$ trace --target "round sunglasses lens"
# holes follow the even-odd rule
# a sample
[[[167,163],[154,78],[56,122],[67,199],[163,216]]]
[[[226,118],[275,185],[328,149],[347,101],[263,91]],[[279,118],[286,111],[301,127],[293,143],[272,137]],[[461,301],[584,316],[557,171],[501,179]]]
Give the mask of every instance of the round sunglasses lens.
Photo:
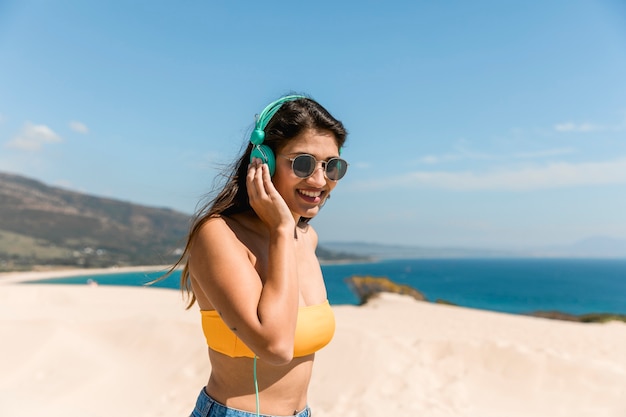
[[[293,171],[295,175],[301,178],[306,178],[310,176],[314,171],[317,164],[315,158],[310,155],[298,155],[293,161],[292,165]]]
[[[327,162],[326,170],[326,174],[329,179],[336,181],[341,179],[345,174],[347,170],[347,164],[345,160],[338,158],[333,158]]]

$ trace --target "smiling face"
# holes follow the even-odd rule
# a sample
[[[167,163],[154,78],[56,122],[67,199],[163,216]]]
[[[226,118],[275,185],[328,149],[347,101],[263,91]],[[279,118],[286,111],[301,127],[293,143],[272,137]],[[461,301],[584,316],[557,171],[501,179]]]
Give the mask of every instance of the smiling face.
[[[276,159],[276,171],[272,179],[274,185],[284,199],[297,221],[300,217],[313,218],[318,212],[321,205],[338,182],[326,178],[322,164],[318,164],[312,175],[307,178],[300,178],[293,173],[291,166],[291,161],[278,155],[283,155],[292,159],[300,154],[309,154],[313,156],[319,161],[325,161],[333,157],[339,157],[339,150],[334,136],[330,131],[307,129],[290,141],[279,150]]]

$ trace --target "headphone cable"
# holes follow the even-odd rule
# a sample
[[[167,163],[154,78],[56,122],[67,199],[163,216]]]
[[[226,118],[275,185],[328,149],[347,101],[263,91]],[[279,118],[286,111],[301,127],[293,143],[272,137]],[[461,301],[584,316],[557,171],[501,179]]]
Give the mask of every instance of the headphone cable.
[[[257,371],[257,357],[255,354],[254,359],[254,369],[253,373],[254,377],[255,392],[256,398],[256,417],[260,417],[260,411],[259,392],[258,388]]]

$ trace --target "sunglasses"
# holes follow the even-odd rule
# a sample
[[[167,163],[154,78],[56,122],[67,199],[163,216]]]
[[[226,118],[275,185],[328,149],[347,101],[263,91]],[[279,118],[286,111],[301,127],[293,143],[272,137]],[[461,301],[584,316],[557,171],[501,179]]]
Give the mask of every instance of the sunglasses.
[[[292,170],[297,177],[304,179],[310,177],[315,171],[317,169],[318,163],[321,163],[326,177],[330,180],[337,181],[344,177],[347,171],[348,164],[343,158],[332,158],[326,161],[319,161],[313,156],[309,154],[301,154],[293,158],[291,158],[285,155],[278,155],[291,161],[292,165]]]

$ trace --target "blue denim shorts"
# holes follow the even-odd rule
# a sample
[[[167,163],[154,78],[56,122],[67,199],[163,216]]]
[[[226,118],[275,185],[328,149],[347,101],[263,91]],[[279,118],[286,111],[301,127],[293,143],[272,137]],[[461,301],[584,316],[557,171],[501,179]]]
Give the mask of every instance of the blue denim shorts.
[[[239,410],[228,407],[216,401],[207,394],[203,387],[199,395],[194,409],[190,417],[257,417],[256,413]],[[292,416],[294,417],[311,417],[311,411],[308,406],[302,411]],[[262,414],[261,417],[280,417],[278,416],[270,416]]]

